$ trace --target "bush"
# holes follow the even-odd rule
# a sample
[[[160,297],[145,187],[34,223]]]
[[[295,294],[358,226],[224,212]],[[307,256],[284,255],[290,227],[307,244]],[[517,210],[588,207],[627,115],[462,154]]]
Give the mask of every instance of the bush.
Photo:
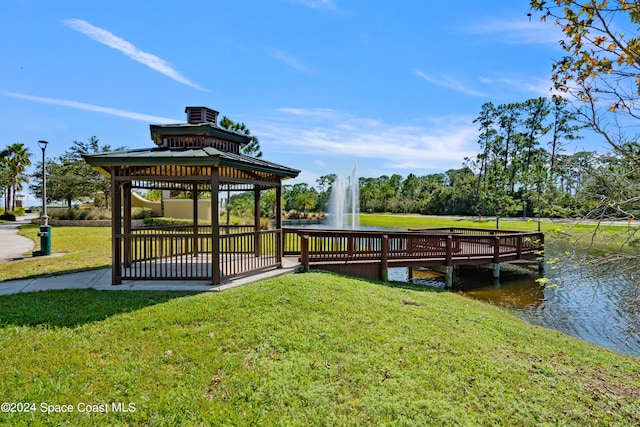
[[[16,217],[13,213],[7,212],[9,213],[4,213],[1,215],[0,216],[0,220],[9,221],[16,221]]]
[[[11,213],[12,213],[16,216],[24,216],[25,214],[25,209],[22,207],[17,207],[16,209],[10,212]]]
[[[68,208],[66,209],[57,209],[49,211],[49,217],[53,219],[66,220],[92,220],[111,219],[111,212],[107,209],[94,208],[90,209]]]
[[[152,209],[148,208],[140,207],[134,207],[132,210],[132,218],[135,219],[141,219],[150,218],[154,216]]]
[[[193,220],[191,219],[176,218],[164,217],[150,217],[148,218],[144,218],[143,222],[145,225],[152,226],[189,226],[193,225]]]
[[[263,217],[260,220],[260,229],[263,230],[270,230],[271,228],[271,219]]]
[[[89,209],[89,212],[86,219],[91,220],[106,220],[111,219],[111,212],[109,209],[101,208],[91,208],[93,209]]]

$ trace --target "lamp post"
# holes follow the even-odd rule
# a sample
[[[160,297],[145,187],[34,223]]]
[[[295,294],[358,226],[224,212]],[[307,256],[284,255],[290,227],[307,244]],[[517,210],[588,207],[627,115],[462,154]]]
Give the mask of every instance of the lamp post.
[[[41,222],[41,226],[44,227],[48,226],[48,220],[46,202],[46,177],[45,156],[45,152],[48,142],[43,140],[37,141],[42,151],[42,205]]]
[[[38,144],[42,150],[42,206],[40,232],[38,234],[40,238],[41,248],[39,251],[34,251],[33,256],[44,256],[51,255],[51,228],[48,223],[48,219],[46,203],[46,169],[45,165],[46,163],[45,152],[48,142],[41,139]]]

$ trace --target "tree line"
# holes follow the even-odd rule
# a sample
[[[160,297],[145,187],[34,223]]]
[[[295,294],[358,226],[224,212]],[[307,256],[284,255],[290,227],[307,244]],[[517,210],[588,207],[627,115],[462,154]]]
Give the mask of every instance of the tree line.
[[[588,215],[600,207],[603,199],[617,192],[617,197],[631,197],[631,187],[623,184],[622,177],[627,177],[635,170],[634,162],[621,153],[600,154],[588,151],[566,152],[566,146],[580,138],[581,125],[568,101],[558,97],[550,99],[539,97],[522,102],[497,105],[489,102],[484,104],[474,123],[478,124],[478,153],[474,156],[466,158],[460,168],[419,176],[411,172],[405,177],[398,174],[359,178],[361,212],[415,213],[437,215],[470,215],[580,217]],[[317,189],[304,183],[284,186],[285,210],[299,211],[313,209],[320,211],[328,211],[332,186],[337,178],[334,173],[316,179]],[[633,213],[609,206],[608,212],[623,217],[632,217]],[[640,153],[640,147],[635,141],[623,144],[626,151]]]

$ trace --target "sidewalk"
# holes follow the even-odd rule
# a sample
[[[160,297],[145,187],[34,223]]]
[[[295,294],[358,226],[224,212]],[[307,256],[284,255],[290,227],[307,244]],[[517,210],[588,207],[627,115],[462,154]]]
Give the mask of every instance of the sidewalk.
[[[0,223],[0,253],[0,269],[1,267],[1,263],[16,259],[20,259],[24,257],[24,254],[29,252],[35,248],[35,243],[30,239],[18,234],[18,226],[25,224],[29,224],[33,218],[37,218],[37,215],[33,214],[22,217],[18,217],[15,222]]]
[[[209,282],[188,280],[160,281],[143,280],[127,281],[120,285],[111,285],[111,269],[107,268],[75,273],[24,279],[12,280],[0,283],[0,295],[47,290],[76,289],[91,289],[116,291],[120,290],[137,291],[181,291],[198,292],[221,291],[241,286],[258,281],[296,272],[301,270],[301,265],[283,258],[283,268],[264,271],[226,281],[219,285],[213,285]]]
[[[220,291],[240,286],[261,280],[299,271],[301,265],[289,259],[283,259],[283,268],[268,270],[245,276],[232,279],[215,286],[206,281],[181,280],[161,281],[142,280],[138,281],[126,281],[119,285],[111,285],[111,268],[106,268],[74,273],[15,280],[0,282],[0,295],[6,295],[25,292],[32,292],[44,290],[77,289],[150,291],[186,291],[197,292]],[[18,234],[18,227],[23,224],[27,224],[38,215],[29,215],[24,217],[20,217],[14,222],[0,223],[0,270],[5,263],[31,256],[25,254],[34,249],[35,245],[32,240]]]

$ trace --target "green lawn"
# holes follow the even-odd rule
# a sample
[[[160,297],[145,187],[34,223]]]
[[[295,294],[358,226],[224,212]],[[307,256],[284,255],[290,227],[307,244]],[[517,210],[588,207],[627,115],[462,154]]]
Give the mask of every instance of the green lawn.
[[[394,286],[314,272],[281,277],[220,293],[199,294],[118,292],[82,290],[41,292],[0,297],[0,395],[5,402],[36,402],[36,413],[0,413],[1,425],[378,425],[521,425],[638,425],[640,421],[640,362],[521,321],[505,310],[450,293],[410,286]],[[80,403],[92,405],[119,403],[134,404],[136,412],[78,413]],[[74,413],[42,414],[40,403],[72,405]]]
[[[42,257],[28,257],[22,260],[2,264],[0,268],[0,281],[38,276],[42,275],[71,272],[102,267],[109,267],[111,263],[111,227],[59,227],[53,226],[51,232],[52,252],[62,256]],[[19,233],[37,242],[36,250],[40,248],[38,233],[39,225],[22,225]]]

